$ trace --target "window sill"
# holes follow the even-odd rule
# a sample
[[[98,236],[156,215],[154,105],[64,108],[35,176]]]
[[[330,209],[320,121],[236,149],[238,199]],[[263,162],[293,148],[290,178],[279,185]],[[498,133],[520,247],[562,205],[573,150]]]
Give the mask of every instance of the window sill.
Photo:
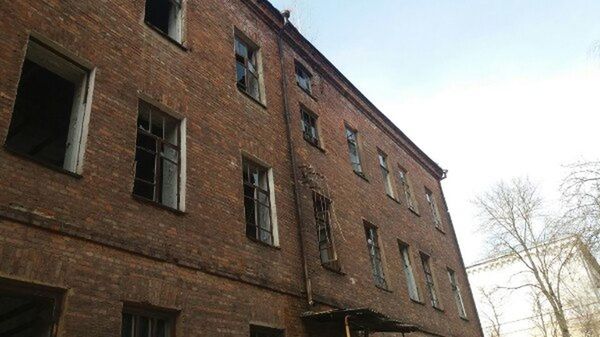
[[[82,175],[51,164],[49,164],[43,161],[28,155],[15,151],[4,145],[4,149],[9,153],[14,156],[22,158],[35,164],[57,172],[66,175],[73,177],[73,178],[82,179],[83,177]]]
[[[466,322],[470,322],[470,321],[467,317],[459,316],[461,320],[465,321]]]
[[[408,207],[408,208],[415,216],[420,217],[420,213],[413,208],[412,207]]]
[[[381,286],[376,284],[375,287],[379,289],[380,290],[384,291],[388,293],[393,293],[393,291],[388,288],[384,287]]]
[[[332,261],[328,263],[321,263],[321,266],[325,269],[330,272],[335,273],[342,276],[346,275],[346,273],[342,271],[341,267],[339,267],[339,261]]]
[[[161,30],[147,21],[144,21],[145,25],[157,33],[162,37],[176,46],[180,49],[186,52],[189,52],[190,50],[189,48],[185,46],[182,42],[177,41]]]
[[[315,101],[318,101],[316,97],[314,97],[314,95],[312,93],[301,86],[300,86],[298,82],[296,80],[297,87],[301,89],[300,90],[310,97]]]
[[[436,230],[445,235],[446,233],[443,229],[438,226],[435,226]]]
[[[267,108],[267,107],[263,102],[258,99],[254,97],[248,93],[243,89],[239,87],[237,83],[235,85],[238,91],[248,98],[253,102],[261,107],[266,110]]]
[[[366,181],[366,182],[370,182],[369,180],[364,173],[353,170],[354,174],[355,174],[359,177]]]
[[[423,306],[426,304],[423,301],[414,299],[409,297],[411,301],[412,302],[416,304],[418,304]]]
[[[246,236],[248,239],[250,241],[261,246],[275,250],[279,251],[282,249],[278,246],[276,246],[272,244],[267,243],[250,236],[246,235]]]
[[[445,311],[445,310],[437,306],[432,306],[435,310],[441,313],[444,313]]]
[[[393,201],[398,204],[401,204],[399,200],[398,200],[394,197],[386,193],[386,196]]]
[[[326,152],[326,150],[314,142],[310,140],[305,137],[302,138],[307,142],[313,147],[317,149],[323,153],[325,154]]]
[[[141,203],[149,205],[159,209],[165,210],[173,213],[177,215],[182,216],[186,214],[186,212],[159,203],[155,201],[151,200],[132,194],[132,198],[137,201]]]

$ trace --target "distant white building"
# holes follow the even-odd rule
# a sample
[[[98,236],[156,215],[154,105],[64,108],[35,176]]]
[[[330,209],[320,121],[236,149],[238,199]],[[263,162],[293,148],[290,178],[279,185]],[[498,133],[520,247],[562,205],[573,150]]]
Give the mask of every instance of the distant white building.
[[[535,284],[535,277],[514,252],[490,258],[468,267],[467,271],[485,335],[489,337],[561,337],[551,307],[543,295],[530,284]],[[549,264],[550,277],[555,277],[560,272],[560,283],[560,295],[567,318],[570,331],[573,337],[600,337],[600,265],[587,248],[577,239],[567,239],[532,249],[540,262]],[[560,263],[565,259],[558,255],[565,254],[564,245],[570,245],[570,257],[566,263]]]

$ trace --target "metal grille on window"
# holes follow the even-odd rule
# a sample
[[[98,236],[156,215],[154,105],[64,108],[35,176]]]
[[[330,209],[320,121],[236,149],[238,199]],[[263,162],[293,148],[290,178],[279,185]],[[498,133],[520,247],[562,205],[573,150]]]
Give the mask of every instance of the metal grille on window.
[[[268,169],[259,166],[253,163],[244,160],[243,166],[244,198],[246,225],[246,234],[252,238],[271,245],[274,243],[273,236],[273,231],[271,215],[271,208],[269,184]]]
[[[349,151],[350,159],[352,166],[354,171],[358,173],[362,173],[362,168],[359,154],[358,149],[357,136],[356,132],[347,127],[346,128],[346,134]]]
[[[318,242],[321,262],[326,265],[334,267],[335,262],[337,258],[334,247],[334,243],[331,230],[331,201],[327,198],[313,191],[313,200],[315,217],[318,237]]]
[[[257,64],[257,50],[253,48],[236,36],[235,41],[236,67],[237,83],[238,88],[242,90],[257,100],[260,100],[259,80],[259,76]]]
[[[319,145],[319,141],[317,127],[317,117],[304,109],[301,110],[302,120],[302,128],[304,139],[317,146]]]
[[[139,102],[139,109],[136,148],[136,167],[133,194],[142,198],[159,203],[172,208],[178,208],[180,200],[179,182],[181,161],[180,154],[180,134],[179,121],[165,114],[157,108],[145,102]]]
[[[122,328],[121,337],[171,337],[171,320],[167,318],[147,315],[143,314],[126,313],[124,312],[122,316]]]
[[[430,300],[433,307],[439,308],[439,301],[435,287],[434,279],[432,273],[430,265],[430,258],[427,256],[422,254],[421,257],[422,265],[425,276],[426,285],[430,296]]]
[[[382,260],[381,253],[378,241],[377,228],[370,226],[365,226],[365,230],[367,242],[372,268],[374,278],[376,285],[383,288],[387,288],[387,283],[385,279]]]

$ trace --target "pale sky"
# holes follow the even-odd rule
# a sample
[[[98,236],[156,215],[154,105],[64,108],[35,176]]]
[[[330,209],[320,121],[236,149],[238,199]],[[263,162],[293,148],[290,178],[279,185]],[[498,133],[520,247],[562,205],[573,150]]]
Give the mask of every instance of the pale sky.
[[[467,265],[481,258],[484,253],[481,236],[473,232],[478,221],[472,199],[497,181],[525,175],[540,184],[544,195],[551,200],[556,199],[559,182],[564,173],[563,165],[581,159],[600,160],[600,47],[600,12],[600,1],[594,0],[322,0],[272,0],[279,9],[292,8],[292,20],[311,42],[327,57],[377,106],[420,147],[444,168],[449,170],[449,176],[443,183],[447,199],[464,257]]]

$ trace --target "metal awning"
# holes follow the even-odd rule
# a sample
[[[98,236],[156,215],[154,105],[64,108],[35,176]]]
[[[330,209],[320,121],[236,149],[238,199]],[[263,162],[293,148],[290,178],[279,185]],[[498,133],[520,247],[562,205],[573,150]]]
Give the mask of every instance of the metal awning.
[[[392,319],[387,316],[367,308],[359,309],[340,309],[318,312],[305,312],[301,317],[306,320],[314,322],[325,323],[340,323],[342,327],[347,323],[354,330],[361,330],[371,332],[393,332],[406,333],[415,332],[420,330],[418,326],[401,322],[397,320]]]

